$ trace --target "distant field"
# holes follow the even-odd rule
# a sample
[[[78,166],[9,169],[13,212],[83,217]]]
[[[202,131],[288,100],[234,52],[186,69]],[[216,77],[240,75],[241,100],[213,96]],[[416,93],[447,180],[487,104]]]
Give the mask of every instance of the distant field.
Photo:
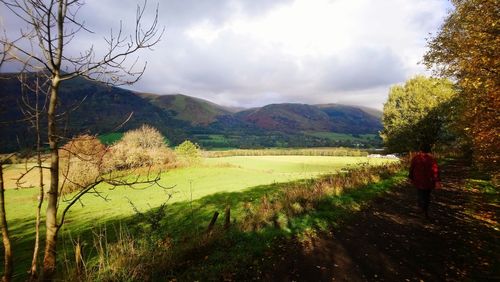
[[[347,134],[331,132],[305,132],[305,134],[316,137],[328,139],[336,141],[345,141],[364,142],[374,140],[378,140],[381,138],[376,134]]]
[[[331,132],[305,132],[306,135],[312,136],[325,139],[343,144],[349,144],[350,147],[356,147],[360,145],[364,147],[368,146],[369,147],[380,147],[382,144],[382,140],[378,134],[351,134]]]
[[[114,143],[119,140],[123,137],[123,133],[119,132],[113,132],[115,133],[111,133],[103,134],[98,136],[99,140],[104,144],[109,145]]]
[[[194,136],[202,147],[206,147],[212,149],[229,149],[233,148],[229,144],[234,144],[238,139],[238,137],[232,136],[228,136],[220,134],[195,134]]]
[[[317,147],[315,148],[278,148],[256,149],[243,149],[221,150],[212,150],[204,151],[203,153],[205,157],[221,157],[244,156],[330,156],[345,157],[349,156],[356,157],[364,157],[368,155],[368,151],[364,150],[350,148],[338,147]]]

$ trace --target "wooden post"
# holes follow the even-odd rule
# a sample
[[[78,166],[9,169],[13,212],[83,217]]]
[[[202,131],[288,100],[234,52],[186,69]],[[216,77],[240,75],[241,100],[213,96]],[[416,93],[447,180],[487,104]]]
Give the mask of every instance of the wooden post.
[[[218,217],[219,213],[220,212],[216,211],[213,216],[209,224],[207,229],[207,233],[211,233],[212,230]]]
[[[230,206],[227,206],[225,212],[225,218],[224,229],[228,229],[230,226]]]

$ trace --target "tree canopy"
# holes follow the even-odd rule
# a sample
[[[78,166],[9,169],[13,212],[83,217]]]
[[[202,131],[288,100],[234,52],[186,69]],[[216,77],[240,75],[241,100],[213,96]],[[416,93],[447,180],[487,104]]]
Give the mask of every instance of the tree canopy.
[[[202,158],[201,151],[198,145],[188,140],[185,140],[184,142],[179,145],[175,148],[175,152],[180,161],[189,166],[194,165],[196,165],[200,163]]]
[[[407,81],[404,85],[395,85],[390,89],[388,100],[384,105],[383,114],[382,118],[384,127],[381,135],[387,148],[391,151],[396,152],[416,151],[426,144],[431,146],[440,140],[446,138],[446,126],[451,116],[448,108],[452,102],[456,92],[455,91],[452,82],[446,79],[430,78],[423,76],[417,76]]]
[[[450,14],[435,37],[428,42],[429,49],[424,57],[424,61],[429,68],[434,68],[437,74],[455,79],[460,90],[460,98],[464,106],[461,113],[462,120],[461,127],[463,134],[469,136],[472,144],[473,157],[477,165],[481,168],[492,171],[499,171],[500,159],[500,132],[499,128],[500,118],[498,111],[500,107],[500,81],[499,77],[500,59],[500,0],[454,0],[455,9]]]

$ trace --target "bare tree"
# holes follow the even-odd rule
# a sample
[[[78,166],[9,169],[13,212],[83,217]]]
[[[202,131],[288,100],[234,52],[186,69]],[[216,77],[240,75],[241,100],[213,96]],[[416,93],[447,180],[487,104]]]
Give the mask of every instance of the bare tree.
[[[46,229],[45,244],[43,264],[43,280],[52,280],[56,270],[56,246],[58,233],[64,221],[65,213],[75,203],[71,202],[63,212],[58,222],[58,210],[60,199],[59,188],[59,144],[60,140],[59,129],[57,122],[57,107],[61,82],[77,77],[84,77],[88,79],[102,81],[109,84],[131,84],[137,81],[144,72],[146,65],[138,66],[136,60],[128,61],[129,56],[142,49],[147,49],[158,43],[164,31],[158,28],[158,8],[156,8],[155,16],[151,23],[144,28],[142,23],[147,2],[137,8],[134,34],[125,36],[121,24],[117,32],[112,31],[106,40],[107,48],[103,55],[99,56],[92,46],[73,57],[68,51],[69,45],[80,32],[90,32],[82,20],[78,18],[78,11],[84,4],[79,0],[0,0],[1,4],[26,24],[26,29],[21,30],[19,38],[14,40],[4,40],[0,41],[11,49],[8,54],[24,65],[27,71],[43,70],[48,76],[47,136],[50,152],[50,183],[47,193],[47,208],[45,217]],[[75,202],[84,194],[95,187],[91,185],[75,198]],[[132,185],[129,183],[115,183],[121,185]]]
[[[18,187],[22,187],[23,178],[32,170],[38,170],[39,176],[39,193],[37,199],[37,205],[35,215],[35,240],[31,266],[28,272],[32,281],[37,277],[37,265],[40,242],[40,234],[41,212],[44,199],[44,185],[43,169],[44,171],[42,152],[41,122],[41,116],[45,110],[47,103],[47,93],[43,90],[47,88],[40,82],[47,82],[47,80],[37,74],[33,79],[27,78],[25,74],[21,73],[19,77],[22,92],[21,99],[22,103],[20,108],[24,115],[26,121],[29,121],[35,132],[35,144],[36,166],[26,167],[26,171],[17,179],[16,184]],[[30,100],[31,93],[34,93],[34,101]]]

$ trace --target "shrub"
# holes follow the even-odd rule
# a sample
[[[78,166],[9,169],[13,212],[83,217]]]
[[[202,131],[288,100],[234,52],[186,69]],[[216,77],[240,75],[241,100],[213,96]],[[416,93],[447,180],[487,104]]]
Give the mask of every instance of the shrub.
[[[166,145],[167,140],[157,129],[147,125],[140,126],[140,128],[126,132],[121,140],[109,148],[111,153],[106,160],[107,166],[108,166],[114,169],[126,169],[151,166],[163,165],[175,162],[175,157],[173,153]]]
[[[62,193],[69,193],[78,190],[91,184],[97,181],[102,173],[107,170],[103,164],[103,158],[107,151],[107,148],[94,136],[85,134],[77,136],[72,139],[60,149],[60,161],[61,159],[60,171],[63,177],[63,182]]]
[[[201,151],[198,145],[188,140],[185,140],[184,142],[179,145],[175,148],[175,152],[181,163],[188,166],[197,165],[201,163]]]

